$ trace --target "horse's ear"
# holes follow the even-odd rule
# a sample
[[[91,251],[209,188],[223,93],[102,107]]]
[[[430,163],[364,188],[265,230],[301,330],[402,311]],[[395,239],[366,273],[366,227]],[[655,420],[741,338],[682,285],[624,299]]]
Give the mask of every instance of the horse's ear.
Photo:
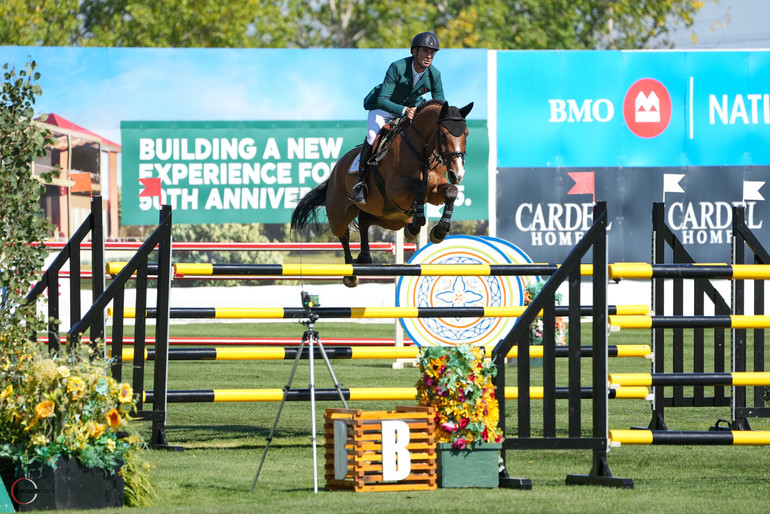
[[[464,118],[470,113],[474,105],[474,102],[472,102],[460,109],[460,112]]]
[[[439,115],[439,119],[446,117],[448,115],[449,109],[450,106],[448,102],[444,102],[442,105]]]

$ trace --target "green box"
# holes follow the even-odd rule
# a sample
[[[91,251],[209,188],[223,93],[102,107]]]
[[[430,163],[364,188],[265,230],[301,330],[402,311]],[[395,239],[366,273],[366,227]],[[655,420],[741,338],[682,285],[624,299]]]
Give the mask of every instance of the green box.
[[[438,486],[444,488],[496,488],[499,484],[499,475],[498,466],[501,443],[491,443],[480,442],[472,444],[472,449],[468,448],[460,450],[452,448],[451,443],[437,443],[437,450]]]

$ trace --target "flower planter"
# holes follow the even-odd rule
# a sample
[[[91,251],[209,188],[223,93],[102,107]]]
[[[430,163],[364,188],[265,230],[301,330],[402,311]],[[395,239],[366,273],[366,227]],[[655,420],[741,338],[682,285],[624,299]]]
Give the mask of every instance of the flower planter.
[[[60,457],[55,469],[43,464],[37,463],[30,466],[29,473],[25,475],[18,467],[10,472],[6,467],[2,478],[12,498],[15,508],[19,511],[75,509],[90,509],[114,507],[122,507],[124,502],[124,480],[118,473],[107,475],[103,470],[96,468],[87,468],[74,458],[65,459]]]
[[[437,452],[438,486],[444,488],[497,488],[499,483],[499,474],[498,470],[499,454],[502,444],[481,442],[473,444],[473,449],[467,448],[459,450],[453,449],[450,443],[437,443]]]

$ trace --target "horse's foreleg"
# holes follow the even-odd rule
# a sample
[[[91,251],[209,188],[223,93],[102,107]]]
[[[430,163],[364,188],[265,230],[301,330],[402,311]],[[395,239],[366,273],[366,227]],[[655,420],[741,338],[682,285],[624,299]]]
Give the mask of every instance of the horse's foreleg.
[[[448,185],[445,192],[445,203],[440,220],[433,228],[430,233],[430,241],[433,243],[439,243],[444,240],[451,227],[451,219],[453,212],[454,203],[457,197],[458,191],[457,187],[453,185]]]
[[[345,264],[352,264],[354,260],[351,253],[349,244],[350,234],[349,230],[346,230],[344,234],[338,238],[343,248]],[[358,284],[358,277],[354,276],[344,276],[343,279],[343,284],[348,287],[356,287]]]
[[[413,183],[413,189],[415,194],[414,207],[414,214],[411,223],[407,224],[405,228],[405,236],[408,240],[412,241],[418,237],[421,228],[426,224],[426,219],[424,214],[426,193],[425,184],[419,180],[415,180]]]
[[[370,248],[368,238],[368,231],[371,224],[366,218],[367,214],[362,211],[359,215],[358,222],[358,226],[359,230],[361,247],[358,255],[354,262],[360,264],[371,264],[372,260],[370,252]]]

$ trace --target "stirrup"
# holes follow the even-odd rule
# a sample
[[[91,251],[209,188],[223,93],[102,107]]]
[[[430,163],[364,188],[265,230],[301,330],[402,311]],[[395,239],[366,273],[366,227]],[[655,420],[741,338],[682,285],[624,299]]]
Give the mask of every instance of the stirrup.
[[[357,204],[365,205],[367,200],[367,186],[363,182],[359,182],[355,184],[348,197],[348,200]]]

